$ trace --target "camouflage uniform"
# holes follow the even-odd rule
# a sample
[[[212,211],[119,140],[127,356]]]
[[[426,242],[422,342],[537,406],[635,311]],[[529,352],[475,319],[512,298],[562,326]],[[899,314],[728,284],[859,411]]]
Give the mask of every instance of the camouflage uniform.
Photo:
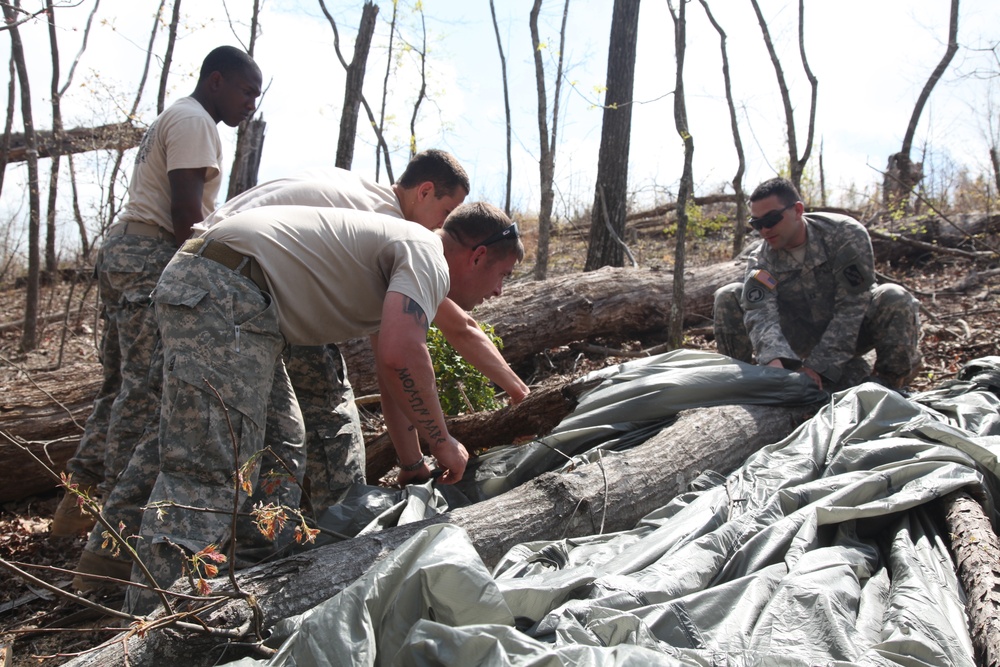
[[[106,309],[101,307],[101,319],[105,321],[99,354],[103,373],[103,380],[94,401],[93,408],[84,425],[84,431],[74,455],[69,460],[66,465],[66,471],[72,474],[73,481],[85,487],[97,487],[104,479],[104,460],[106,449],[106,438],[112,405],[121,387],[120,356],[117,328],[113,326],[107,316]]]
[[[331,344],[323,346],[289,345],[285,358],[287,372],[300,406],[305,424],[307,447],[306,477],[309,481],[309,496],[314,509],[318,512],[336,503],[351,485],[365,483],[365,446],[360,427],[360,419],[342,355],[336,345]]]
[[[225,550],[230,539],[234,492],[234,471],[265,446],[264,439],[269,400],[275,416],[289,422],[270,430],[287,432],[297,430],[288,424],[301,424],[301,417],[280,357],[285,342],[279,330],[276,310],[269,296],[248,279],[214,261],[182,252],[166,269],[153,297],[162,340],[164,365],[163,392],[155,481],[148,498],[149,503],[169,501],[201,508],[216,508],[222,513],[209,513],[169,508],[161,515],[151,509],[142,516],[138,553],[161,585],[168,585],[182,574],[182,558],[174,544],[194,553],[213,543]],[[298,483],[302,478],[301,425],[296,437],[281,445]],[[152,610],[158,599],[147,591],[129,588],[125,608],[140,614]],[[266,493],[258,466],[248,478],[255,491],[252,499],[241,490],[239,512],[245,512]],[[299,500],[298,484],[279,484],[272,500],[297,508]],[[242,518],[236,536],[240,545],[261,546],[262,541]],[[264,551],[273,552],[290,542],[293,526],[289,524]],[[137,566],[133,571],[133,580],[144,580]],[[273,462],[264,461],[263,469],[276,467]],[[234,448],[238,448],[238,461],[234,459]],[[149,452],[148,466],[155,455]]]
[[[791,370],[806,365],[836,387],[849,361],[875,348],[877,357],[874,373],[892,383],[907,381],[919,367],[919,304],[905,289],[895,285],[874,286],[874,259],[870,239],[864,227],[850,217],[833,214],[808,214],[803,217],[808,231],[804,257],[800,263],[788,250],[773,250],[765,241],[749,255],[744,282],[726,285],[715,292],[714,328],[719,352],[749,363],[754,355],[761,365],[778,358]]]
[[[108,363],[120,362],[120,388],[110,408],[103,457],[103,480],[100,485],[101,493],[108,494],[127,463],[132,450],[146,429],[150,427],[148,415],[157,411],[158,394],[150,389],[151,382],[158,386],[159,368],[151,365],[158,340],[156,322],[149,298],[163,269],[177,250],[171,234],[155,227],[157,237],[124,232],[127,223],[119,223],[112,228],[98,255],[97,269],[101,299],[108,318],[108,340],[118,340],[118,354],[104,354],[105,377],[115,372]],[[96,447],[100,445],[100,438],[89,441]],[[94,426],[99,426],[100,416],[96,416]],[[95,410],[102,408],[102,403],[97,403]]]

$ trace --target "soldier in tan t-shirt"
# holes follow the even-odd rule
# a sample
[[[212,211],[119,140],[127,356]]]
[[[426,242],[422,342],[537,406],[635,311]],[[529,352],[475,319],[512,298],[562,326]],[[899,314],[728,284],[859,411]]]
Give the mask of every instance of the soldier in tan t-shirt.
[[[431,230],[440,227],[449,213],[464,201],[470,187],[468,175],[455,157],[443,150],[429,149],[415,155],[393,185],[383,185],[342,169],[316,170],[263,183],[227,201],[194,229],[196,236],[232,215],[261,206],[294,205],[367,210],[413,221]],[[323,346],[288,346],[284,358],[287,372],[302,412],[307,438],[307,481],[312,508],[318,513],[339,500],[352,484],[365,484],[365,450],[358,413],[342,356],[335,344]],[[517,376],[471,315],[446,298],[439,307],[434,323],[460,354],[507,393],[513,403],[518,403],[530,392],[526,384]],[[285,424],[272,415],[268,426]]]
[[[101,355],[105,379],[75,455],[66,466],[76,482],[92,487],[100,484],[100,495],[109,494],[143,431],[150,426],[147,414],[158,409],[148,392],[148,376],[157,336],[149,296],[164,266],[172,258],[178,245],[189,237],[191,226],[213,211],[221,183],[222,147],[217,128],[219,121],[234,127],[252,114],[261,91],[261,72],[252,59],[240,49],[225,46],[212,50],[203,61],[196,88],[190,96],[179,99],[155,119],[143,137],[136,156],[127,201],[99,251],[96,268],[102,305],[107,321]],[[91,526],[94,521],[77,509],[75,496],[68,494],[57,509],[52,528],[53,535],[74,535]],[[99,547],[102,537],[93,537]]]
[[[417,436],[425,441],[444,472],[438,481],[447,485],[461,479],[469,456],[464,446],[449,434],[437,395],[433,368],[426,344],[427,327],[446,296],[466,311],[502,292],[502,285],[524,253],[516,227],[500,210],[485,203],[459,206],[435,233],[396,218],[355,210],[293,206],[259,207],[236,215],[210,228],[204,236],[187,242],[166,268],[152,296],[161,333],[165,365],[158,475],[147,505],[172,504],[165,517],[151,511],[144,514],[137,547],[142,561],[162,586],[179,577],[183,564],[176,547],[195,553],[212,544],[222,546],[235,537],[241,546],[249,536],[239,524],[232,535],[233,472],[261,451],[272,376],[283,373],[280,356],[285,344],[317,345],[371,335],[386,426],[403,467],[401,483],[430,477]],[[125,608],[134,613],[148,613],[158,597],[146,589],[129,588]],[[249,512],[251,499],[241,492],[239,512]],[[256,484],[256,467],[244,473],[246,483]],[[133,581],[144,579],[136,566]]]

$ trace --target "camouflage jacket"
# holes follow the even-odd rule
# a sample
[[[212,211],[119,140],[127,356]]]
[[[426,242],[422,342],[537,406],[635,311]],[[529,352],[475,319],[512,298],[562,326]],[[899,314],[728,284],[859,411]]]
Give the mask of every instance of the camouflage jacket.
[[[854,355],[861,324],[871,301],[874,282],[874,257],[869,235],[861,224],[847,216],[826,213],[804,215],[808,233],[804,257],[800,263],[788,250],[773,250],[765,241],[749,255],[742,299],[745,315],[744,320],[759,363],[764,364],[780,358],[788,369],[806,365],[828,380],[837,381],[846,362]]]

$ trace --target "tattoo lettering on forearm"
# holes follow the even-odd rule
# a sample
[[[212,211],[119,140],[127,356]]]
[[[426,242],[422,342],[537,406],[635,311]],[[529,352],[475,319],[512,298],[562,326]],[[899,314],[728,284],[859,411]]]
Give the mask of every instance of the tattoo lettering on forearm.
[[[407,403],[412,411],[418,416],[417,423],[426,429],[431,445],[436,444],[445,440],[442,430],[436,420],[432,418],[430,410],[425,406],[425,402],[415,381],[407,368],[396,369],[397,375],[401,382]]]
[[[445,441],[445,439],[441,430],[437,424],[432,420],[426,419],[428,420],[419,420],[417,421],[426,428],[429,440],[428,445],[434,446]]]
[[[430,416],[430,411],[424,405],[424,400],[421,395],[412,376],[407,368],[396,369],[397,375],[401,382],[407,403],[412,411],[417,414],[423,416]]]
[[[409,297],[403,296],[403,312],[408,315],[411,315],[419,326],[425,331],[429,330],[429,325],[426,314],[418,303]]]

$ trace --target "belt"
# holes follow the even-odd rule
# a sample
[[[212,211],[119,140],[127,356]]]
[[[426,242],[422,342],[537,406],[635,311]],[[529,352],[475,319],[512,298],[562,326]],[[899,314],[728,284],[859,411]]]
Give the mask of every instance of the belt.
[[[188,240],[180,247],[181,251],[201,256],[216,262],[237,273],[251,280],[263,293],[268,291],[266,281],[258,262],[252,257],[241,254],[223,243],[202,237]]]
[[[136,235],[159,238],[170,242],[176,244],[175,234],[157,225],[153,225],[140,222],[122,222],[121,235]]]

